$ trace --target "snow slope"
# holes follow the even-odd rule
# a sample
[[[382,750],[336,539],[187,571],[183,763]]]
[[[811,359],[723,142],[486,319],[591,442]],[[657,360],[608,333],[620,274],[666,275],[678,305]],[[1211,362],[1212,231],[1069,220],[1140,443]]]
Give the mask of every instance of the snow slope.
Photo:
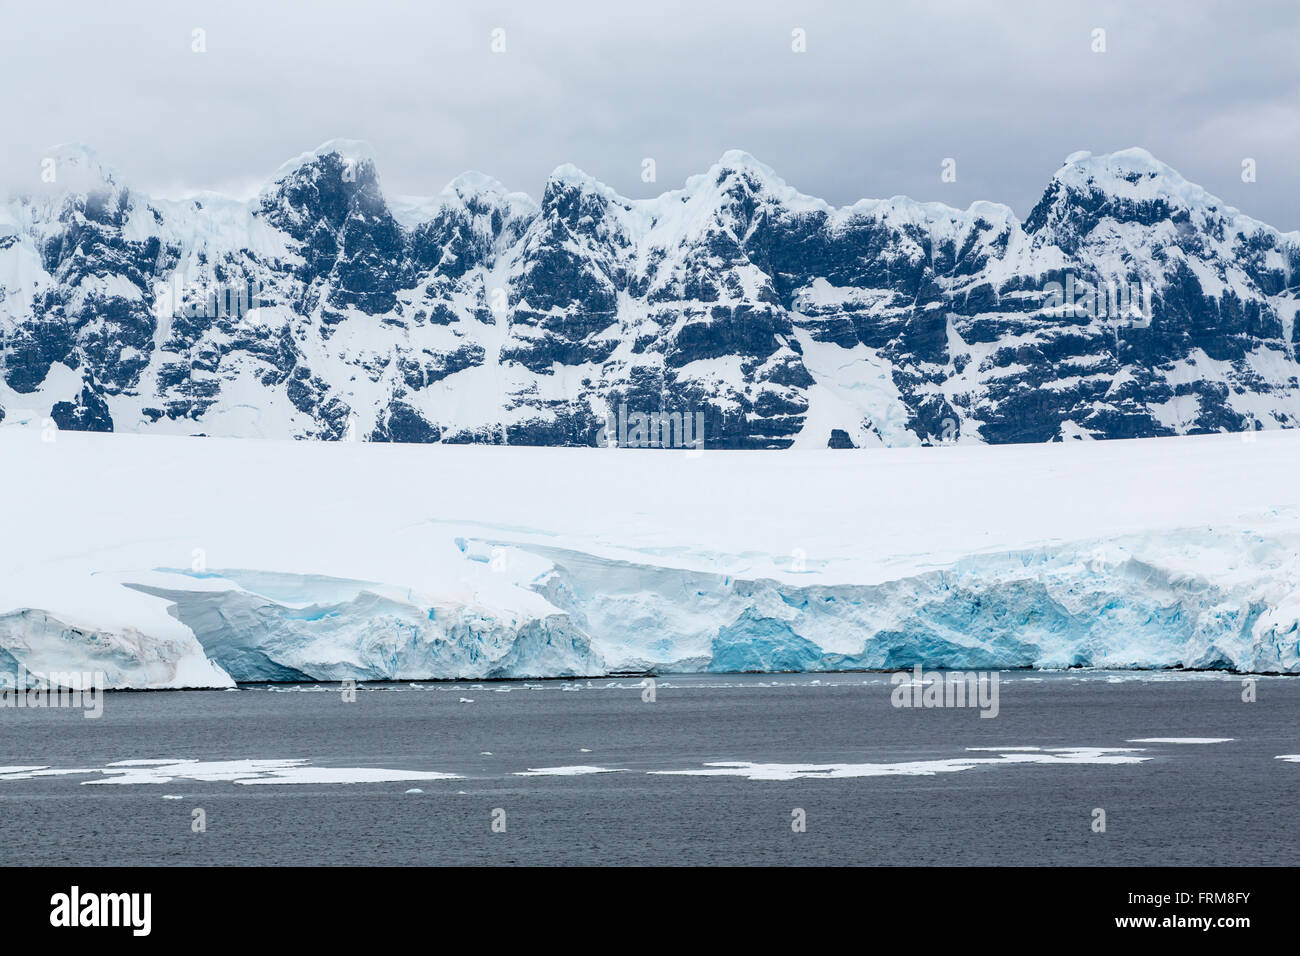
[[[11,423],[1,427],[0,671],[101,670],[109,687],[229,686],[231,680],[366,679],[589,675],[615,670],[810,670],[847,668],[1068,666],[1224,668],[1258,672],[1300,672],[1300,482],[1300,433],[1290,431],[1097,442],[769,452],[570,449],[225,439],[67,432]]]

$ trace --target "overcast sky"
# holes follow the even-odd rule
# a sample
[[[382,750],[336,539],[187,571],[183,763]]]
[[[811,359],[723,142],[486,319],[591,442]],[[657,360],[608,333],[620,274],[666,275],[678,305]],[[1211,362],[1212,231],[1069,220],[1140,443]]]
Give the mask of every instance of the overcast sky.
[[[676,187],[731,148],[748,150],[798,188],[837,204],[898,194],[964,206],[979,198],[1008,202],[1023,218],[1066,155],[1080,148],[1102,153],[1138,144],[1240,209],[1286,230],[1300,229],[1300,5],[1293,2],[993,2],[819,3],[644,0],[633,2],[430,3],[413,0],[62,3],[55,0],[7,0],[0,15],[0,70],[5,79],[0,178],[10,188],[39,180],[40,157],[56,142],[85,141],[138,189],[171,197],[206,188],[249,196],[287,159],[336,136],[370,141],[387,193],[432,195],[463,170],[478,169],[536,197],[555,166],[571,161],[628,196],[642,197]],[[941,162],[956,159],[956,182],[940,182]],[[641,182],[642,160],[655,159],[657,182]],[[1257,182],[1241,181],[1245,157],[1257,160]],[[504,29],[505,53],[491,52],[493,28]],[[806,53],[792,52],[794,29],[806,30]],[[195,28],[205,30],[206,53],[192,53]],[[1105,29],[1105,53],[1093,53],[1095,28]]]

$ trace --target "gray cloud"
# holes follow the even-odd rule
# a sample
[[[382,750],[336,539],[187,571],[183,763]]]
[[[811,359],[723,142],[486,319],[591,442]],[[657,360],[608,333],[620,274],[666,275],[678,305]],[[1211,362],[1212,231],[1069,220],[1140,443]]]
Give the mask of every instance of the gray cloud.
[[[705,169],[728,147],[749,150],[799,189],[838,204],[899,193],[964,206],[979,198],[1008,202],[1024,217],[1063,158],[1078,148],[1103,152],[1138,144],[1245,212],[1285,229],[1300,228],[1297,158],[1300,148],[1300,10],[1294,3],[852,3],[724,2],[563,3],[261,2],[35,3],[7,7],[0,41],[7,86],[0,175],[11,188],[38,182],[40,157],[54,142],[84,141],[144,191],[175,195],[205,188],[248,195],[286,159],[337,136],[369,140],[387,192],[431,195],[464,169],[478,169],[537,197],[551,168],[571,161],[630,197],[656,194]],[[1244,157],[1258,161],[1258,182],[1240,181]],[[957,160],[957,182],[939,181],[944,157]],[[807,53],[791,52],[791,30],[807,31]],[[507,52],[492,54],[490,31],[504,28]],[[206,30],[207,53],[190,52],[193,29]],[[1091,31],[1106,29],[1107,52],[1091,52]],[[640,181],[644,157],[656,160],[657,182]]]

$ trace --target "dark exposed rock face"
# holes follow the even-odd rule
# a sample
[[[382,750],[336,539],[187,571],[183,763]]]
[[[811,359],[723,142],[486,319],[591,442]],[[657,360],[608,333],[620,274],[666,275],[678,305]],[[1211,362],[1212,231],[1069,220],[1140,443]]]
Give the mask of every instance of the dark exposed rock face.
[[[50,416],[54,421],[58,428],[71,430],[109,432],[113,431],[113,424],[107,405],[92,383],[88,381],[74,402],[59,402],[53,406]]]
[[[649,201],[628,201],[571,166],[555,170],[537,203],[477,174],[465,174],[433,200],[397,203],[384,197],[374,163],[359,145],[337,141],[286,165],[257,199],[245,205],[213,197],[165,203],[131,192],[85,150],[64,151],[57,162],[78,175],[55,193],[11,202],[0,219],[0,311],[3,357],[0,405],[50,414],[61,428],[450,443],[592,444],[614,409],[703,415],[706,448],[856,447],[966,440],[1006,442],[1149,436],[1294,425],[1300,420],[1300,370],[1295,359],[1300,240],[1239,214],[1140,150],[1067,160],[1023,224],[1005,207],[981,202],[964,211],[897,198],[836,209],[794,191],[753,158],[735,151],[681,189]]]

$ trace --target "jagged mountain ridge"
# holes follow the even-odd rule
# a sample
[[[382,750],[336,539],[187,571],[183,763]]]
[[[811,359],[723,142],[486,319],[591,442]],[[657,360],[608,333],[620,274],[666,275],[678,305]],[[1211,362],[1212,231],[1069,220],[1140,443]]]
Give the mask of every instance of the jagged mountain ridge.
[[[1300,421],[1300,374],[1295,355],[1300,233],[1282,233],[1222,203],[1142,150],[1069,156],[1023,223],[1007,207],[981,201],[964,210],[897,197],[838,208],[799,193],[747,153],[729,151],[709,171],[654,199],[628,200],[571,165],[553,172],[538,203],[480,174],[464,174],[433,199],[388,198],[382,191],[374,158],[362,143],[332,141],[285,164],[256,198],[244,203],[209,194],[168,202],[134,192],[84,147],[59,150],[53,188],[0,206],[0,405],[9,421],[53,419],[60,428],[332,439],[591,445],[617,412],[701,414],[706,447],[776,448],[1132,437],[1293,426]],[[1146,287],[1150,309],[1144,316],[1062,308],[1053,288]],[[234,292],[258,300],[254,309],[236,308]]]

